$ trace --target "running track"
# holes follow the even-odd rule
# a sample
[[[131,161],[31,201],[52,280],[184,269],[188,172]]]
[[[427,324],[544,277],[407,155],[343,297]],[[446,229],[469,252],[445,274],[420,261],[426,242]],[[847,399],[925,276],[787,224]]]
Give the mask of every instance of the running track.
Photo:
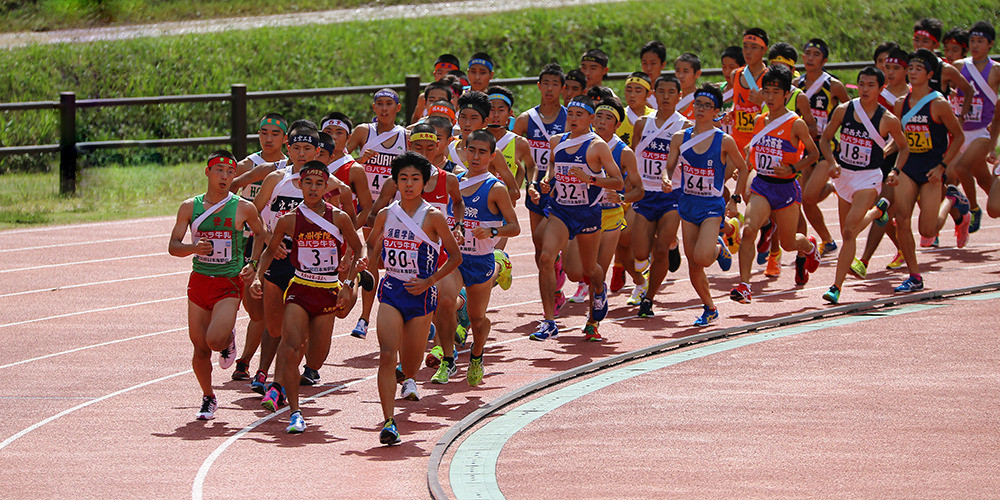
[[[190,367],[190,345],[187,339],[185,285],[191,261],[166,255],[171,217],[68,226],[0,231],[0,331],[5,347],[0,354],[4,418],[0,423],[0,478],[9,493],[28,492],[41,497],[156,497],[161,498],[300,497],[426,497],[428,456],[441,435],[471,412],[512,390],[576,366],[699,332],[688,325],[701,310],[682,270],[669,278],[657,302],[657,317],[640,321],[624,303],[631,286],[611,298],[611,320],[601,326],[606,343],[581,343],[584,307],[571,304],[560,320],[561,336],[544,344],[527,341],[540,311],[530,241],[526,235],[513,239],[507,248],[514,261],[515,283],[510,291],[496,290],[492,305],[493,333],[486,354],[487,375],[482,386],[470,390],[463,380],[468,357],[461,357],[459,377],[444,387],[429,384],[430,370],[421,371],[420,402],[398,402],[403,445],[389,448],[378,446],[377,431],[381,418],[374,381],[377,345],[372,334],[365,342],[346,336],[358,313],[335,325],[332,353],[322,371],[323,385],[303,391],[316,399],[303,405],[309,429],[299,437],[285,434],[288,413],[267,414],[244,382],[230,382],[228,372],[215,374],[220,407],[214,422],[192,421],[201,398]],[[723,318],[713,327],[724,328],[828,307],[818,296],[829,286],[833,271],[830,258],[804,287],[793,287],[790,266],[779,279],[765,279],[756,268],[753,305],[738,305],[726,299],[737,272],[709,274]],[[1000,281],[1000,224],[988,219],[963,250],[954,249],[950,222],[941,238],[943,249],[918,251],[928,288],[943,289]],[[866,282],[849,278],[842,303],[883,298],[903,275],[881,269],[893,255],[887,242],[876,255]],[[962,324],[958,313],[949,321],[939,319],[926,326],[953,333],[983,326]],[[717,390],[741,391],[746,388],[731,378],[715,377]],[[995,319],[995,302],[985,302],[970,314]],[[836,235],[836,214],[832,198],[824,203],[828,224]],[[570,434],[585,440],[608,430],[591,426]],[[597,474],[609,485],[624,484],[628,477]],[[673,375],[657,379],[661,386],[690,381]],[[513,476],[520,481],[521,496],[535,476]],[[542,458],[519,437],[516,446]],[[547,433],[522,436],[544,444]],[[669,473],[644,479],[671,483]],[[638,412],[624,405],[622,419]],[[526,211],[517,207],[527,234]],[[766,355],[768,342],[753,347]],[[542,476],[559,475],[558,470],[543,470]],[[923,326],[919,311],[912,325]],[[585,490],[561,495],[588,496]],[[602,457],[609,463],[627,457]],[[779,406],[774,422],[783,423]],[[246,325],[242,314],[237,329]]]

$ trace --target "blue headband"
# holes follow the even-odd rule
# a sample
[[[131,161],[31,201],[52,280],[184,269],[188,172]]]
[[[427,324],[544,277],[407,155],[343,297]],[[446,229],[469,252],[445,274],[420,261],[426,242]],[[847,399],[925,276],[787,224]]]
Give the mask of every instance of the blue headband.
[[[374,99],[376,100],[381,97],[388,97],[394,100],[395,104],[399,104],[399,99],[398,94],[391,90],[380,90],[374,94]]]
[[[335,144],[326,142],[320,141],[317,147],[326,151],[331,154],[333,154],[335,150]]]
[[[968,34],[969,38],[973,37],[974,36],[978,36],[986,39],[991,42],[994,41],[993,37],[987,35],[986,33],[978,31],[973,31]]]
[[[824,57],[824,58],[828,58],[828,48],[822,45],[815,43],[807,43],[804,48],[805,49],[811,48],[815,48],[819,50],[823,53]]]
[[[468,63],[468,67],[470,68],[474,65],[478,64],[486,67],[492,72],[494,67],[492,63],[484,59],[480,58],[471,59]]]
[[[319,147],[321,143],[316,137],[310,135],[302,134],[297,134],[290,137],[288,143],[289,145],[302,142],[310,144],[315,147]]]
[[[583,102],[579,101],[571,101],[567,106],[567,108],[574,107],[579,107],[585,109],[588,113],[592,114],[596,113],[595,112],[594,108],[587,104]]]
[[[508,104],[508,106],[512,108],[512,103],[510,99],[506,96],[502,94],[496,93],[489,95],[489,99],[492,100],[496,99],[498,100],[502,100]]]
[[[700,97],[705,97],[711,99],[717,110],[718,109],[721,108],[723,104],[719,101],[718,97],[709,92],[705,91],[697,91],[694,96],[695,98]]]

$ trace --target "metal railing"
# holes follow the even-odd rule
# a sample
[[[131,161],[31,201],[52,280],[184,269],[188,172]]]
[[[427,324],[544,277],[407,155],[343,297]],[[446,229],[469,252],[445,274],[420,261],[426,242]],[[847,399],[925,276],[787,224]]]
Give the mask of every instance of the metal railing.
[[[59,101],[43,101],[12,103],[0,103],[0,111],[18,111],[56,109],[60,112],[60,135],[58,144],[31,145],[0,147],[0,157],[19,154],[59,153],[60,194],[75,194],[76,188],[78,154],[104,149],[143,147],[196,146],[228,144],[236,157],[241,158],[246,155],[248,142],[258,139],[256,134],[248,134],[247,104],[250,100],[371,94],[382,88],[389,88],[401,93],[406,111],[405,120],[412,115],[422,88],[420,75],[406,75],[405,83],[401,84],[247,92],[246,84],[232,84],[230,93],[77,100],[75,92],[61,92]],[[77,110],[91,108],[187,103],[220,102],[230,101],[230,134],[226,136],[133,140],[77,142]],[[516,78],[496,79],[491,83],[510,87],[535,84],[537,76]],[[829,71],[858,69],[870,64],[867,60],[826,64]],[[722,76],[722,68],[709,68],[702,71],[702,77]],[[606,79],[611,81],[624,80],[630,73],[608,73]]]

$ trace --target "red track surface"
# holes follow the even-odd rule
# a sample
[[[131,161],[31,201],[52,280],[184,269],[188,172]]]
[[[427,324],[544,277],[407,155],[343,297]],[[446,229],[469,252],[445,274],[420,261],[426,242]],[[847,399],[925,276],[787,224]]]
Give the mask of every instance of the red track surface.
[[[305,396],[323,394],[303,407],[310,428],[299,436],[286,435],[287,413],[260,423],[267,415],[245,382],[230,382],[228,372],[215,371],[220,407],[215,421],[194,422],[201,395],[190,369],[191,346],[187,338],[185,286],[191,260],[169,257],[165,251],[172,217],[0,232],[0,334],[4,340],[0,363],[5,418],[0,421],[0,476],[6,492],[48,497],[213,497],[425,497],[427,456],[444,431],[484,403],[525,384],[602,357],[625,352],[695,332],[688,326],[700,310],[683,271],[670,277],[657,301],[657,318],[634,319],[634,308],[623,306],[631,288],[611,297],[611,312],[601,331],[609,340],[601,344],[581,343],[584,306],[570,305],[559,322],[563,332],[557,339],[539,344],[526,340],[541,315],[525,210],[518,208],[526,234],[509,242],[516,277],[512,290],[495,292],[492,305],[493,335],[486,351],[486,378],[481,386],[470,390],[463,378],[467,357],[461,357],[459,377],[444,387],[429,384],[430,370],[421,371],[420,402],[398,402],[402,446],[378,447],[377,430],[381,418],[374,381],[377,351],[374,335],[364,342],[347,336],[359,312],[336,324],[332,352],[322,371],[323,385],[303,390]],[[753,305],[740,305],[725,299],[736,278],[736,271],[710,276],[722,317],[715,327],[735,326],[775,316],[825,308],[820,295],[829,286],[833,273],[832,260],[824,263],[806,287],[794,288],[791,267],[778,279],[765,279],[756,268]],[[1000,225],[988,219],[966,248],[919,252],[928,288],[941,289],[1000,281],[998,259]],[[848,280],[843,303],[885,297],[903,275],[880,270],[893,255],[887,243],[877,252],[868,281]],[[718,376],[717,384],[734,384],[727,390],[744,391],[746,380]],[[891,355],[856,368],[878,372],[882,363],[895,363]],[[765,342],[753,356],[741,355],[749,367],[771,348]],[[775,429],[796,424],[781,417],[781,405],[774,407]],[[611,486],[630,479],[610,474],[594,480]],[[942,320],[939,327],[956,333],[965,326]],[[825,211],[832,230],[837,232],[835,209]],[[942,245],[953,246],[950,223],[942,238]],[[665,486],[676,480],[670,473],[655,476]],[[624,409],[623,417],[641,415],[641,409]],[[772,477],[763,475],[758,492]],[[677,383],[690,383],[692,378],[678,377]],[[996,318],[991,308],[984,317]],[[660,380],[665,387],[675,380]]]

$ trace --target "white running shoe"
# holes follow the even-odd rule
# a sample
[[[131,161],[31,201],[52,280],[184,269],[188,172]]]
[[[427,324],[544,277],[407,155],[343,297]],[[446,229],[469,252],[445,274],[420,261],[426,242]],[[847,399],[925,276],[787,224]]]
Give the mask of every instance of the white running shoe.
[[[401,398],[413,401],[417,401],[420,399],[414,379],[408,378],[402,383],[401,394]]]
[[[632,293],[630,297],[627,302],[627,305],[639,305],[646,292],[648,288],[648,280],[641,285],[635,285]]]
[[[203,396],[201,408],[196,415],[196,420],[210,420],[214,419],[214,413],[217,409],[217,401],[215,397],[207,396]]]
[[[568,299],[568,302],[573,303],[583,303],[589,300],[589,287],[586,283],[581,282],[576,292],[573,296]]]
[[[646,259],[641,261],[635,261],[635,270],[639,273],[645,273],[649,269],[650,263],[650,259]]]
[[[221,369],[228,369],[235,363],[237,356],[237,351],[235,329],[231,334],[231,340],[227,348],[219,352],[218,364]]]

